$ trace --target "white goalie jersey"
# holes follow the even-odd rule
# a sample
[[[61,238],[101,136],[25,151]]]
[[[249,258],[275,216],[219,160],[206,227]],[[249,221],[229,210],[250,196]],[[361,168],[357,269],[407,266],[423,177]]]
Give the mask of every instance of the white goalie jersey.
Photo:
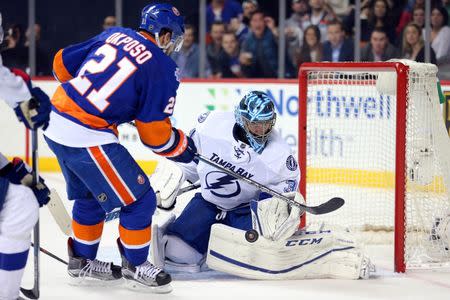
[[[199,116],[196,128],[191,131],[191,136],[196,145],[198,152],[227,169],[240,175],[253,180],[280,193],[296,191],[300,176],[298,164],[288,144],[284,141],[279,133],[275,129],[271,134],[266,147],[261,154],[256,153],[250,146],[236,139],[233,134],[235,123],[234,113],[230,112],[208,112]],[[206,200],[223,209],[231,209],[250,202],[253,199],[258,199],[260,195],[259,189],[202,162],[192,164],[178,164],[182,168],[187,180],[194,182],[200,180],[202,197]]]

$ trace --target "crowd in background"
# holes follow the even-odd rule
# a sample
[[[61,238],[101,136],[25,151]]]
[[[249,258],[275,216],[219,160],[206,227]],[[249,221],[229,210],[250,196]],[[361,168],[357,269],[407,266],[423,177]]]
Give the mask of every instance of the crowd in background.
[[[352,0],[288,0],[289,12],[284,29],[277,26],[276,16],[262,9],[258,0],[212,0],[208,3],[206,21],[207,25],[206,74],[208,78],[275,78],[278,74],[278,36],[284,33],[286,41],[285,78],[296,78],[298,66],[304,62],[333,61],[354,61],[354,29],[355,12]],[[363,0],[361,6],[361,41],[360,45],[361,61],[383,61],[393,58],[406,58],[420,62],[424,62],[425,0]],[[438,65],[441,79],[450,79],[450,31],[449,22],[450,0],[431,0],[431,62]],[[1,52],[5,66],[27,68],[28,62],[29,31],[16,23],[8,28],[6,42],[2,45]],[[183,78],[199,78],[200,49],[198,43],[198,32],[196,24],[186,24],[184,44],[180,52],[174,53],[172,57],[178,65]],[[36,23],[37,67],[37,75],[51,75],[51,57],[47,54],[55,51],[40,43],[41,29]],[[116,25],[114,16],[107,16],[104,21],[103,28]]]

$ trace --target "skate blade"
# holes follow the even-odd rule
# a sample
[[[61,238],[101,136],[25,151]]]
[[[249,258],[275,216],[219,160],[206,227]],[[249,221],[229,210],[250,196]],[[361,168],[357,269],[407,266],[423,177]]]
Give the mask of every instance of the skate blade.
[[[116,280],[102,280],[89,277],[77,277],[69,276],[69,285],[76,286],[86,286],[93,287],[97,286],[102,287],[109,287],[118,286],[124,283],[124,278],[120,278]]]
[[[170,283],[162,286],[148,286],[133,280],[131,280],[125,279],[126,283],[126,287],[131,290],[144,293],[151,293],[162,294],[169,293],[173,290],[171,285]]]

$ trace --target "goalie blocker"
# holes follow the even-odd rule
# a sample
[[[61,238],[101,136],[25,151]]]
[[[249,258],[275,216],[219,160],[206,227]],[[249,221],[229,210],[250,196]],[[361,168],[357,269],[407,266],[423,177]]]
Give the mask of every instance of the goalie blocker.
[[[347,279],[367,279],[376,268],[364,254],[363,250],[354,240],[351,234],[347,231],[332,231],[328,230],[310,231],[301,231],[286,240],[272,241],[261,236],[254,243],[249,243],[245,237],[245,231],[237,229],[221,224],[213,224],[208,248],[206,264],[212,269],[251,279],[319,279],[324,278]]]

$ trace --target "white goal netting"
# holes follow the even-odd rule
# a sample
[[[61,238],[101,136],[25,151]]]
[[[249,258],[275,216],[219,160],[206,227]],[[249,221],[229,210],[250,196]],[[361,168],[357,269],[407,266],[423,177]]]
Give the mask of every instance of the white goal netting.
[[[321,216],[308,215],[307,223],[321,222],[345,226],[357,233],[365,233],[365,240],[393,243],[395,231],[404,238],[403,253],[397,249],[396,256],[401,255],[407,268],[424,267],[449,264],[450,258],[449,241],[437,234],[435,229],[440,220],[450,213],[450,141],[444,125],[437,88],[436,66],[403,60],[397,62],[401,66],[409,66],[409,72],[404,68],[394,68],[395,63],[358,63],[332,64],[322,63],[312,68],[313,64],[302,69],[305,80],[300,82],[300,89],[306,88],[307,99],[306,132],[306,170],[301,170],[306,177],[306,199],[309,204],[319,204],[335,196],[340,196],[346,200],[346,204],[336,212]],[[403,208],[404,217],[396,211],[396,194],[399,208]],[[399,124],[397,117],[403,114],[406,121]],[[403,182],[399,182],[398,172],[404,172]],[[398,105],[400,100],[407,105]],[[394,218],[401,218],[396,223]]]

